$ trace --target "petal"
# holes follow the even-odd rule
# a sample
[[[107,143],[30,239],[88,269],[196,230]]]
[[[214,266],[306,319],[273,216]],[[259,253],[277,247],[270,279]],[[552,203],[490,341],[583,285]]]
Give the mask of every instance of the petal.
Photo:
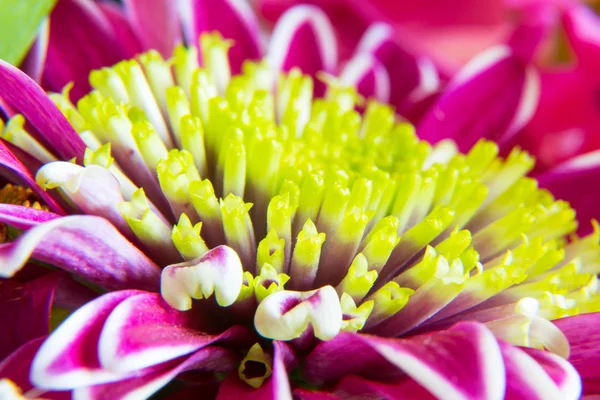
[[[229,57],[232,71],[235,75],[241,71],[242,63],[246,60],[258,60],[262,54],[259,38],[259,26],[257,18],[249,3],[244,0],[225,0],[221,1],[203,0],[190,0],[192,9],[185,12],[191,12],[191,37],[186,38],[191,45],[197,45],[198,39],[203,32],[219,31],[225,39],[234,39],[234,44],[229,51]]]
[[[506,369],[507,382],[506,393],[506,399],[575,399],[579,398],[581,388],[579,379],[576,373],[568,363],[563,361],[561,366],[564,370],[561,372],[570,376],[563,379],[569,382],[569,384],[565,391],[561,391],[550,376],[546,372],[536,359],[517,347],[505,344],[501,344],[502,355]]]
[[[29,187],[39,196],[43,203],[49,206],[53,211],[63,215],[64,212],[58,203],[47,193],[38,186],[30,172],[15,156],[9,149],[5,143],[0,139],[0,176],[6,177],[11,181],[18,184],[23,184]]]
[[[31,340],[48,335],[50,327],[50,315],[56,289],[62,279],[66,279],[65,275],[58,273],[54,273],[22,284],[10,280],[2,282],[0,286],[0,319],[6,328],[0,330],[0,359],[2,359],[17,348]]]
[[[141,44],[144,49],[154,49],[160,52],[164,58],[170,58],[173,52],[174,47],[181,42],[180,24],[178,14],[177,1],[167,0],[123,0],[125,12]]]
[[[46,144],[64,159],[68,160],[76,157],[82,162],[85,145],[73,128],[43,90],[23,72],[0,59],[0,97],[10,105],[16,108],[43,137],[37,138]]]
[[[555,354],[545,351],[529,348],[520,348],[531,357],[541,366],[556,385],[562,394],[564,399],[574,399],[579,398],[582,389],[580,376],[571,364],[563,358]]]
[[[23,206],[0,203],[0,222],[8,224],[22,230],[26,230],[45,222],[53,220],[60,217],[58,214]]]
[[[600,218],[600,208],[598,208],[598,202],[600,194],[596,189],[594,185],[590,185],[589,182],[595,182],[600,175],[600,150],[581,155],[561,164],[537,177],[540,187],[549,190],[556,198],[568,201],[575,210],[579,224],[578,234],[584,234],[591,231],[590,219],[594,218]]]
[[[119,5],[112,2],[104,1],[98,2],[98,6],[101,10],[108,21],[119,40],[125,54],[131,57],[142,52],[143,48],[140,42],[135,34],[131,25],[124,14],[124,10]]]
[[[189,370],[200,371],[224,373],[234,369],[238,361],[238,357],[231,351],[215,346],[208,346],[195,352],[176,365],[157,372],[154,372],[138,377],[131,378],[123,381],[92,386],[76,389],[74,392],[74,398],[79,399],[97,399],[122,398],[143,399],[148,398],[159,389],[171,381],[179,374]],[[199,393],[197,391],[195,398],[198,398]]]
[[[12,276],[24,265],[30,257],[55,265],[84,279],[108,289],[138,288],[158,291],[160,279],[160,270],[157,265],[129,242],[107,221],[100,217],[86,216],[72,216],[52,220],[30,229],[13,242],[0,245],[0,274],[4,277]]]
[[[101,365],[110,370],[123,372],[140,370],[193,352],[212,343],[221,337],[208,335],[196,329],[200,327],[197,315],[192,312],[181,312],[172,308],[156,293],[143,293],[124,300],[112,312],[104,324],[98,345],[98,349]],[[231,335],[236,333],[231,332],[224,335]]]
[[[412,104],[437,91],[440,81],[438,72],[431,62],[426,57],[419,58],[409,52],[394,40],[394,31],[392,27],[382,23],[377,23],[370,26],[361,39],[355,54],[367,53],[373,55],[383,66],[389,74],[390,88],[390,103],[396,107],[401,114],[408,110]]]
[[[427,390],[414,381],[410,379],[385,383],[367,380],[358,376],[351,375],[343,378],[336,387],[334,392],[340,396],[340,398],[344,398],[376,395],[382,398],[393,400],[430,399],[436,399]]]
[[[3,356],[0,365],[0,377],[9,379],[15,383],[18,387],[24,391],[31,389],[33,385],[31,383],[29,379],[29,373],[32,360],[43,342],[47,336],[43,336],[25,343],[13,352],[7,357]]]
[[[67,389],[123,379],[124,375],[105,370],[100,363],[97,352],[93,351],[97,346],[103,326],[112,311],[124,300],[141,293],[137,291],[120,291],[104,295],[80,308],[59,326],[44,343],[33,360],[31,371],[31,381],[40,388]]]
[[[293,393],[295,399],[302,400],[339,400],[344,397],[339,397],[331,393],[316,391],[304,389],[295,389]],[[368,394],[372,394],[374,392],[367,392]]]
[[[583,379],[594,378],[597,382],[600,381],[600,332],[597,327],[600,325],[600,313],[594,313],[590,314],[584,314],[572,317],[564,318],[552,322],[559,327],[568,338],[571,348],[569,361],[579,373]]]
[[[420,137],[433,143],[446,138],[454,139],[462,152],[468,151],[480,138],[487,138],[496,141],[501,145],[508,140],[528,122],[536,108],[539,96],[539,78],[536,71],[527,66],[506,47],[495,47],[481,54],[474,59],[457,74],[435,104],[418,124],[417,131]],[[474,110],[466,113],[465,110]]]
[[[390,79],[387,70],[383,66],[375,57],[367,53],[359,54],[353,57],[344,68],[340,76],[341,81],[345,84],[350,85],[357,88],[358,92],[363,96],[367,98],[374,98],[380,102],[385,103],[389,102],[390,94],[391,90],[390,85]]]
[[[45,87],[59,93],[67,83],[71,82],[75,84],[71,93],[73,100],[77,100],[90,90],[88,76],[91,70],[114,64],[132,55],[125,53],[116,34],[109,21],[96,3],[91,0],[61,0],[56,6],[50,16],[50,34],[46,65],[43,77]]]
[[[574,52],[580,64],[590,69],[590,72],[596,71],[596,67],[600,61],[600,19],[594,12],[594,11],[584,4],[580,4],[572,7],[563,14],[563,24],[567,37]]]
[[[22,65],[21,64],[21,69],[27,73],[34,81],[40,85],[46,59],[47,49],[49,37],[49,23],[48,19],[45,19],[39,28],[37,37]]]
[[[298,67],[306,74],[315,77],[318,72],[322,71],[332,74],[336,72],[338,62],[337,53],[337,45],[332,26],[326,14],[319,7],[308,5],[299,5],[291,8],[279,19],[273,31],[268,51],[267,58],[271,67],[278,71],[288,71],[294,67]],[[315,87],[317,95],[322,95],[324,91],[324,85],[317,81]],[[307,57],[308,53],[312,56]]]

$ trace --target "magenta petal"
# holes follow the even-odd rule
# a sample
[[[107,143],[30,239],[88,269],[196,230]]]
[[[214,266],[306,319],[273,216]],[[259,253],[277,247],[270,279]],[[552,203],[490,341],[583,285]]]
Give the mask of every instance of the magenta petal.
[[[37,36],[27,56],[21,65],[21,69],[27,73],[31,78],[39,84],[41,83],[42,76],[46,59],[47,49],[49,37],[49,22],[46,18],[39,27]]]
[[[577,374],[567,362],[563,360],[563,373],[571,376],[565,379],[571,382],[569,386],[565,391],[561,391],[543,367],[533,358],[524,351],[517,347],[502,343],[501,348],[505,366],[507,383],[505,399],[537,399],[541,400],[550,399],[557,399],[573,400],[578,399],[581,391],[581,384]]]
[[[488,50],[475,58],[456,75],[445,92],[440,96],[437,102],[423,118],[417,127],[418,136],[435,144],[442,139],[449,138],[455,140],[462,152],[468,151],[479,139],[486,138],[504,144],[528,122],[536,109],[539,97],[539,78],[537,72],[531,67],[526,66],[523,61],[511,54],[509,48],[497,47]]]
[[[181,362],[172,367],[156,372],[118,382],[99,385],[76,389],[74,395],[77,398],[83,398],[93,400],[123,398],[148,398],[155,392],[172,380],[179,374],[188,370],[214,372],[225,372],[234,369],[239,359],[235,354],[228,350],[218,347],[210,346],[201,349],[186,358]],[[196,392],[194,397],[196,400],[201,393]]]
[[[73,81],[75,85],[70,93],[76,101],[90,90],[88,77],[91,70],[114,64],[126,57],[119,40],[108,19],[93,0],[59,0],[50,17],[50,35],[46,66],[43,77],[44,86],[52,91],[59,92],[68,83]]]
[[[332,393],[316,391],[304,389],[295,389],[293,393],[294,399],[301,400],[339,400],[345,397],[339,397]],[[369,395],[372,395],[372,392],[368,392]]]
[[[54,273],[22,284],[8,279],[0,284],[0,319],[5,327],[0,332],[0,360],[20,346],[33,339],[49,335],[49,323],[54,294],[61,279],[66,279],[65,275]]]
[[[53,211],[63,215],[64,212],[58,203],[47,193],[39,187],[28,169],[19,161],[2,140],[0,140],[0,176],[6,177],[9,181],[29,187],[39,196],[43,203],[49,206]]]
[[[581,4],[571,7],[563,16],[563,25],[568,39],[581,65],[589,67],[592,73],[597,72],[597,66],[600,61],[600,18],[586,5]]]
[[[46,222],[28,230],[13,242],[0,245],[0,276],[9,277],[22,268],[30,257],[55,265],[84,279],[108,289],[122,289],[135,288],[154,291],[158,290],[160,279],[160,269],[156,264],[128,241],[104,218],[90,216],[69,216]]]
[[[45,222],[53,220],[60,217],[60,215],[49,212],[43,210],[39,210],[28,207],[0,203],[0,222],[8,224],[22,230],[25,230]]]
[[[440,80],[436,69],[426,57],[418,57],[408,52],[394,40],[394,31],[392,27],[382,23],[372,24],[364,34],[358,46],[356,54],[368,53],[374,56],[388,72],[390,84],[390,97],[389,102],[397,108],[398,112],[402,114],[409,110],[413,105],[434,93],[438,90]]]
[[[565,399],[577,399],[581,393],[581,379],[578,373],[570,363],[561,357],[548,351],[544,351],[530,348],[522,348],[522,350],[535,360],[544,370],[556,385]]]
[[[103,326],[112,311],[124,300],[139,293],[138,291],[119,291],[102,296],[80,308],[59,326],[43,344],[32,363],[31,380],[36,386],[53,389],[67,389],[124,379],[127,375],[107,371],[101,366],[96,350]]]
[[[579,373],[584,380],[592,378],[600,383],[600,331],[598,328],[600,325],[600,313],[591,313],[565,318],[553,321],[561,330],[566,336],[570,344],[570,354],[569,361]]]
[[[335,73],[338,65],[337,46],[333,28],[327,16],[320,8],[310,5],[299,5],[291,8],[281,17],[275,26],[269,46],[267,57],[271,66],[276,70],[288,71],[294,67],[300,68],[304,73],[315,77],[318,72],[323,71],[331,74]],[[317,95],[321,95],[324,90],[324,84],[315,85]]]
[[[126,57],[131,57],[143,51],[142,45],[135,34],[129,21],[124,14],[122,7],[115,3],[106,1],[98,2],[98,6],[101,10],[108,21],[119,40],[121,46]]]
[[[426,400],[431,400],[436,399],[427,390],[411,379],[407,379],[386,383],[371,381],[355,375],[350,375],[343,378],[336,387],[334,392],[342,398],[359,398],[371,396],[377,396],[377,398],[381,398],[397,400],[411,400],[415,399]],[[310,397],[303,397],[303,399],[310,400]]]
[[[174,47],[181,42],[181,36],[180,25],[177,6],[178,1],[168,0],[124,0],[124,5],[126,14],[144,49],[154,49],[160,52],[164,58],[168,58],[172,55]]]
[[[219,31],[225,38],[234,40],[234,44],[229,52],[229,56],[232,72],[236,74],[240,72],[242,64],[245,60],[255,60],[260,58],[262,54],[259,38],[259,26],[255,15],[249,3],[244,0],[189,0],[191,4],[191,28],[186,30],[190,32],[187,39],[191,45],[197,45],[199,36],[204,32]],[[190,12],[189,9],[183,12]]]
[[[46,144],[64,159],[69,160],[75,157],[82,161],[85,145],[68,121],[41,88],[23,72],[0,59],[0,97],[10,105],[18,110],[26,119],[43,137],[39,139]]]
[[[197,316],[193,311],[183,312],[171,308],[158,293],[144,293],[126,299],[114,309],[104,325],[98,346],[98,350],[101,363],[105,368],[116,371],[134,371],[162,363],[193,352],[210,344],[221,337],[209,335],[197,330],[201,321],[197,321]],[[233,331],[223,335],[234,335]]]
[[[356,87],[359,93],[366,98],[373,98],[383,103],[389,102],[391,90],[390,85],[390,78],[386,69],[375,57],[368,53],[363,53],[353,57],[344,68],[340,77],[343,83]]]

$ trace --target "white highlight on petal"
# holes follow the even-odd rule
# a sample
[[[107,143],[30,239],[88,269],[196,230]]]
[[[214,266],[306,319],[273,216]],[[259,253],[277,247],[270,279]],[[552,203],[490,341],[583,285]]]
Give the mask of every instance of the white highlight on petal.
[[[456,144],[453,140],[449,139],[443,139],[434,145],[431,152],[425,161],[422,170],[428,170],[432,166],[437,163],[445,165],[458,153],[458,148]]]
[[[299,5],[288,9],[279,19],[274,29],[266,57],[271,67],[277,70],[281,69],[289,52],[296,49],[290,48],[290,44],[299,27],[306,23],[310,25],[314,32],[319,46],[320,55],[323,62],[323,69],[327,72],[332,72],[336,69],[338,60],[337,47],[337,43],[332,25],[325,13],[318,7],[310,5]],[[313,56],[307,54],[306,57]]]
[[[289,291],[281,291],[272,294],[260,303],[256,311],[254,321],[255,327],[259,334],[264,337],[279,340],[290,340],[300,337],[311,323],[315,337],[324,340],[333,339],[341,330],[343,319],[340,301],[334,288],[330,286],[325,286],[319,289],[307,292]]]
[[[243,268],[238,254],[228,246],[219,246],[210,250],[203,256],[194,260],[166,267],[161,273],[161,294],[165,301],[172,307],[181,311],[189,310],[192,306],[192,298],[196,299],[209,298],[214,292],[218,305],[225,307],[232,305],[236,300],[241,290],[243,282]]]
[[[377,49],[384,41],[389,40],[393,37],[393,29],[388,25],[384,23],[375,23],[370,26],[361,38],[359,43],[357,47],[356,53],[361,53],[365,52],[370,53],[374,53]]]
[[[430,95],[438,91],[440,86],[440,79],[436,68],[433,62],[428,58],[422,57],[417,60],[417,66],[419,73],[419,85],[409,94],[408,98],[413,102],[417,102],[424,99]]]
[[[459,85],[481,72],[492,65],[504,59],[509,57],[512,53],[508,46],[495,46],[477,55],[458,72],[448,86],[446,90],[450,90],[454,87]]]
[[[561,164],[552,170],[552,172],[568,172],[573,171],[584,170],[596,167],[600,165],[600,150],[595,150],[578,156]]]
[[[345,84],[357,87],[363,78],[364,79],[372,71],[375,77],[375,85],[374,89],[376,99],[381,102],[384,103],[388,102],[390,97],[390,82],[389,75],[385,67],[378,62],[375,57],[368,53],[364,53],[354,56],[345,67],[340,76],[340,80]]]
[[[541,83],[539,74],[536,69],[532,67],[527,67],[526,72],[525,79],[518,107],[515,113],[513,120],[505,133],[500,139],[500,144],[510,139],[524,127],[532,118],[537,108],[539,102],[541,90]]]

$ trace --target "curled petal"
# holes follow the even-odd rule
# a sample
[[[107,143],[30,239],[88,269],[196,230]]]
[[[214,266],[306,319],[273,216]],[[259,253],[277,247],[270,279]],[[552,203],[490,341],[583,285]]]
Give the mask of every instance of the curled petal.
[[[539,98],[540,86],[539,77],[536,71],[510,52],[507,47],[495,47],[476,57],[459,72],[450,83],[446,90],[419,123],[417,130],[420,137],[433,143],[446,138],[455,139],[461,151],[468,151],[479,139],[484,138],[495,140],[501,145],[507,141],[529,121],[536,109]],[[464,113],[465,109],[476,110],[471,113]]]
[[[234,250],[226,246],[218,246],[199,258],[191,261],[168,266],[163,271],[161,277],[161,293],[166,302],[174,308],[180,310],[189,310],[192,306],[191,298],[207,298],[214,293],[218,304],[224,307],[232,305],[237,298],[242,288],[244,271],[239,257]]]
[[[359,93],[366,98],[372,97],[383,103],[389,102],[391,90],[390,85],[390,79],[387,71],[380,62],[371,55],[367,53],[357,55],[352,58],[345,67],[341,74],[340,80],[344,83],[356,87]]]
[[[337,46],[333,29],[329,20],[325,13],[319,7],[308,5],[299,5],[291,8],[279,19],[274,29],[267,56],[270,64],[275,70],[289,71],[292,67],[299,67],[304,73],[314,77],[320,71],[334,73],[337,67]],[[312,56],[307,57],[308,53]]]
[[[52,264],[108,289],[137,288],[151,290],[158,290],[160,270],[157,265],[129,242],[104,218],[90,216],[71,216],[51,220],[28,230],[15,241],[0,246],[0,276],[10,277],[23,267],[30,257]]]
[[[191,2],[191,26],[189,30],[191,37],[186,38],[190,44],[196,44],[200,35],[204,32],[218,31],[226,39],[233,39],[234,43],[229,52],[229,58],[233,74],[240,73],[243,60],[255,60],[261,57],[261,48],[259,40],[259,27],[257,19],[249,3],[244,0],[226,0],[222,1],[202,0],[186,0]],[[187,8],[184,12],[190,12]]]
[[[176,45],[181,42],[181,37],[179,20],[178,15],[177,1],[167,0],[125,0],[124,3],[125,12],[143,48],[148,49],[154,49],[158,51],[166,58],[171,56]]]
[[[281,291],[273,293],[261,302],[255,314],[254,323],[258,333],[265,337],[280,340],[289,340],[300,337],[310,324],[316,337],[323,340],[329,340],[333,338],[340,332],[342,325],[342,313],[340,301],[334,288],[330,286],[325,286],[319,289],[307,292]]]
[[[123,379],[123,374],[118,374],[104,369],[101,365],[96,350],[102,327],[112,311],[124,300],[139,293],[138,291],[120,291],[104,295],[80,308],[65,321],[57,329],[43,344],[34,358],[31,369],[31,380],[37,387],[53,389],[68,389]]]
[[[598,381],[600,380],[600,332],[598,328],[600,321],[600,313],[591,313],[565,318],[553,321],[566,336],[569,341],[571,349],[569,361],[575,368],[584,380],[592,379]]]
[[[3,379],[7,379],[11,381],[22,391],[27,391],[33,388],[33,386],[29,378],[29,373],[32,360],[45,339],[46,339],[46,335],[29,341],[21,346],[6,357],[4,357],[0,363],[0,383]],[[0,389],[0,395],[4,394]],[[69,398],[67,395],[65,398]]]

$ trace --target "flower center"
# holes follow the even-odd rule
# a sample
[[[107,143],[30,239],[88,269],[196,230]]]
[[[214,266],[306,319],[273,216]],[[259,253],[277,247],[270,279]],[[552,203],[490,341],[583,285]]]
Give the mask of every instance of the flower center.
[[[576,227],[575,214],[568,204],[539,189],[535,180],[525,177],[535,162],[529,155],[516,148],[503,160],[495,143],[480,141],[466,154],[459,154],[453,142],[443,141],[434,146],[418,140],[412,126],[396,119],[393,108],[370,100],[362,114],[355,109],[361,97],[329,76],[326,98],[313,98],[313,80],[295,69],[277,79],[267,63],[245,62],[241,75],[231,76],[226,54],[230,44],[215,33],[201,37],[202,68],[198,66],[197,49],[179,47],[169,62],[153,52],[92,73],[89,78],[94,90],[74,105],[68,99],[68,89],[52,97],[86,143],[85,168],[68,163],[49,163],[38,172],[37,181],[48,189],[55,188],[81,210],[99,213],[133,236],[143,250],[163,266],[162,295],[170,305],[183,311],[215,300],[231,323],[253,321],[257,332],[270,339],[293,340],[309,334],[326,341],[342,330],[393,336],[441,328],[464,318],[486,323],[500,338],[519,344],[550,348],[558,343],[542,343],[533,336],[552,328],[540,321],[600,309],[597,287],[598,259],[598,232],[584,239],[565,239]],[[86,179],[93,175],[109,201],[90,210],[84,189]],[[36,145],[24,139],[20,144],[28,151]],[[515,324],[496,324],[497,320],[514,318]]]

